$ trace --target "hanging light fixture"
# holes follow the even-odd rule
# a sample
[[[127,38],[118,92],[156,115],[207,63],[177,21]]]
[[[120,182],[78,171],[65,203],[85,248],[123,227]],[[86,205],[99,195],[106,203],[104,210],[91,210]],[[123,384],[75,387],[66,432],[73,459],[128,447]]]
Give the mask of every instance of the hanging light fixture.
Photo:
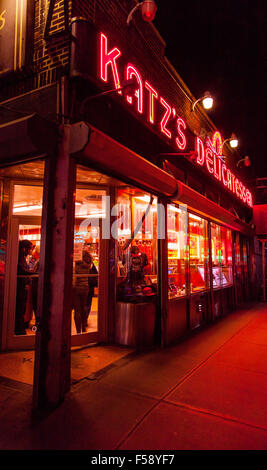
[[[233,132],[231,136],[231,137],[227,139],[224,140],[222,146],[227,142],[229,142],[229,143],[232,149],[233,148],[237,148],[239,144],[239,142],[235,134]]]
[[[194,112],[196,104],[202,101],[203,107],[206,109],[211,109],[213,106],[213,99],[211,95],[207,90],[202,97],[198,99],[192,104],[191,111]]]
[[[147,22],[151,22],[154,20],[157,9],[157,7],[154,1],[155,0],[144,0],[143,2],[139,2],[130,12],[127,18],[127,26],[131,22],[133,14],[138,8],[141,8],[141,12],[143,20]]]
[[[249,167],[251,165],[251,161],[249,156],[245,156],[245,157],[241,159],[237,162],[237,166],[238,168],[240,164],[243,163],[244,163],[244,166]]]

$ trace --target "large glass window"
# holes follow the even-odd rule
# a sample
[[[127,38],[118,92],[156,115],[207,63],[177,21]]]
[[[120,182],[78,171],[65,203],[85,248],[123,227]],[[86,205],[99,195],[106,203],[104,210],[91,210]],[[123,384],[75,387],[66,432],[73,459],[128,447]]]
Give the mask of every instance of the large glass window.
[[[221,265],[222,269],[221,276],[221,286],[224,287],[233,284],[232,261],[232,234],[231,230],[221,226]]]
[[[10,295],[9,305],[7,306],[8,314],[8,329],[9,331],[7,341],[9,348],[15,344],[23,346],[23,343],[16,342],[17,337],[13,342],[11,332],[17,336],[28,336],[27,340],[34,336],[37,327],[39,323],[39,317],[37,309],[37,299],[39,272],[40,244],[41,244],[41,221],[43,198],[43,189],[44,161],[40,160],[19,165],[2,170],[3,176],[19,182],[12,183],[13,193],[13,202],[10,229],[10,250],[8,254],[9,264],[8,278]]]
[[[117,248],[117,260],[118,264],[117,275],[117,300],[124,302],[145,302],[154,300],[157,289],[157,198],[132,187],[125,187],[117,189],[117,196],[116,205],[113,209],[113,215],[117,217],[115,224],[113,224],[113,236],[116,240]]]
[[[211,240],[212,270],[213,288],[216,289],[221,287],[222,268],[221,247],[221,237],[220,226],[214,223],[211,223]]]
[[[167,205],[167,219],[168,253],[168,295],[169,299],[176,298],[186,295],[186,265],[188,258],[187,226],[187,211],[173,205]]]
[[[39,321],[37,310],[37,298],[39,271],[40,245],[41,239],[41,223],[43,186],[19,185],[14,185],[14,192],[13,215],[16,216],[19,223],[18,228],[19,243],[18,256],[17,287],[15,325],[15,335],[35,334],[34,333]]]
[[[243,256],[242,256],[244,275],[247,276],[248,270],[248,261],[247,244],[247,240],[245,239],[243,239],[243,243],[242,250]]]
[[[209,253],[208,244],[207,221],[203,219],[198,216],[189,213],[189,248],[190,270],[190,292],[192,293],[204,290],[209,288]]]
[[[99,301],[98,297],[99,277],[100,262],[102,238],[102,221],[107,218],[105,202],[106,190],[101,185],[101,178],[104,180],[101,175],[93,171],[79,166],[77,169],[77,183],[75,197],[75,215],[74,236],[73,259],[73,284],[72,307],[72,334],[89,333],[94,333],[98,331],[99,327]],[[96,186],[96,182],[100,183]]]
[[[214,289],[218,288],[225,287],[232,284],[233,280],[232,263],[232,234],[231,230],[211,222],[211,237],[212,259],[212,265],[213,285]],[[239,255],[240,258],[240,252]]]

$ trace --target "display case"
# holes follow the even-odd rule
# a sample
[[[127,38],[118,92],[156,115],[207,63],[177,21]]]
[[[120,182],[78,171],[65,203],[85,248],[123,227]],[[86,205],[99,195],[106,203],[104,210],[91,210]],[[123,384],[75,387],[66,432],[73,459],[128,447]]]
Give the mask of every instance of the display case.
[[[118,188],[116,205],[113,215],[118,216],[114,225],[115,229],[112,234],[116,241],[117,277],[115,336],[116,343],[140,348],[153,345],[155,340],[156,308],[157,282],[157,198],[131,187]]]
[[[211,222],[211,238],[212,260],[212,268],[213,288],[218,289],[227,287],[232,286],[233,282],[232,259],[232,234],[231,230]]]
[[[178,298],[186,295],[187,273],[188,252],[187,231],[187,212],[182,208],[172,205],[168,205],[167,210],[167,226],[168,248],[168,299]]]
[[[222,226],[220,227],[221,235],[221,265],[222,269],[221,276],[221,287],[227,287],[232,286],[233,282],[232,258],[232,231]]]
[[[157,198],[131,187],[126,187],[117,189],[117,201],[115,213],[117,220],[115,226],[118,232],[113,234],[117,241],[117,302],[125,302],[138,303],[155,301],[157,290]]]
[[[194,214],[189,213],[189,254],[190,276],[190,293],[195,293],[209,289],[209,253],[208,242],[207,221]]]

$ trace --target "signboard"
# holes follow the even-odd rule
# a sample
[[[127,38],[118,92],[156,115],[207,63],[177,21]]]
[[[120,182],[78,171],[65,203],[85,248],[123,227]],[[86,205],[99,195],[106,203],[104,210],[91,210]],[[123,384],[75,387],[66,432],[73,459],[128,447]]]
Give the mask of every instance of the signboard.
[[[0,0],[0,78],[11,72],[20,70],[25,66],[28,61],[28,50],[29,40],[32,40],[31,30],[29,27],[32,20],[32,16],[33,2],[29,2],[28,0]],[[28,7],[28,3],[32,3],[30,7]]]
[[[81,76],[92,81],[97,84],[107,85],[109,89],[117,89],[117,95],[130,110],[153,130],[160,133],[173,147],[177,153],[184,151],[186,155],[193,152],[196,164],[204,168],[222,187],[227,189],[249,207],[253,205],[251,193],[225,164],[222,155],[222,136],[217,130],[212,137],[204,142],[200,137],[195,137],[193,149],[186,121],[179,111],[169,99],[161,94],[156,78],[153,82],[147,79],[141,68],[131,61],[127,57],[108,34],[102,32],[98,32],[84,21],[78,21],[73,26],[72,33],[75,38],[72,45],[71,62],[71,77]],[[133,83],[132,87],[121,92],[125,81]],[[88,44],[93,45],[88,53]]]

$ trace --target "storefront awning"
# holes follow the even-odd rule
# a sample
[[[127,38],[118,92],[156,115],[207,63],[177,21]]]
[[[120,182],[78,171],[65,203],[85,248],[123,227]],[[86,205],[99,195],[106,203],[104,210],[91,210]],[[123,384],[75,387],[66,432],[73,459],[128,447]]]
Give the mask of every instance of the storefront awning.
[[[82,122],[72,126],[71,135],[71,153],[79,153],[82,158],[91,163],[98,169],[109,173],[118,178],[121,178],[150,192],[167,197],[179,197],[181,190],[181,184],[172,176],[155,165],[119,143],[100,131]]]
[[[101,171],[108,172],[114,176],[130,182],[143,188],[152,193],[166,197],[171,201],[184,204],[199,214],[226,225],[230,228],[237,230],[248,235],[253,234],[250,226],[223,208],[179,181],[173,176],[132,151],[111,138],[97,129],[82,122],[72,125],[71,132],[71,153],[76,153],[85,161],[92,164]]]
[[[57,133],[56,125],[42,118],[36,114],[30,114],[32,115],[24,116],[16,120],[10,121],[0,125],[0,166],[10,164],[27,159],[36,155],[46,154],[50,154],[55,150],[55,146],[57,141],[56,137]]]

